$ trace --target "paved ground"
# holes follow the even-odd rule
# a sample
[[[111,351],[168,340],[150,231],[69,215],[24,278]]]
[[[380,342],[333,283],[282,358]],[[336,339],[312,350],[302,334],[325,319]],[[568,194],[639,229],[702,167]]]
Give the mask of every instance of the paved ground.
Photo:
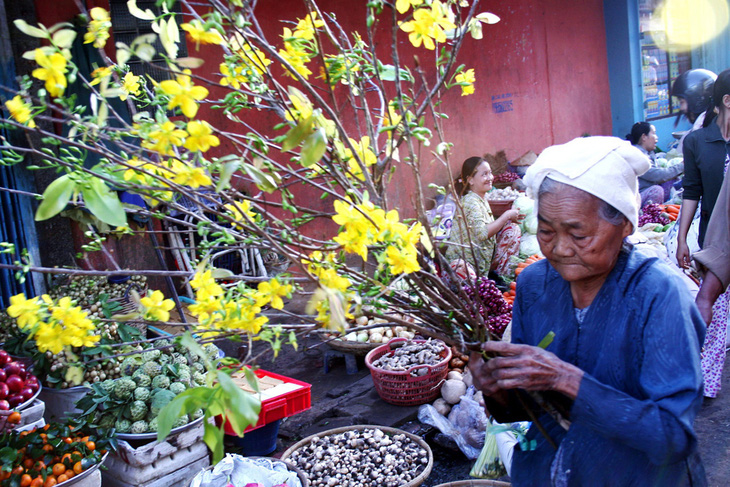
[[[375,424],[398,427],[412,428],[418,407],[400,407],[387,404],[377,396],[369,372],[362,359],[358,360],[359,371],[351,376],[347,373],[345,361],[341,358],[333,358],[328,365],[329,372],[325,373],[325,355],[328,348],[315,338],[306,341],[306,349],[298,352],[284,351],[275,362],[264,361],[260,364],[262,368],[304,381],[312,384],[312,409],[282,421],[279,433],[279,441],[276,454],[280,454],[289,446],[300,439],[315,433],[333,428],[358,424]],[[717,399],[705,401],[696,423],[700,449],[708,474],[710,487],[725,487],[730,484],[730,361],[726,364],[722,391]],[[435,462],[433,473],[423,486],[432,487],[442,483],[469,478],[468,473],[472,465],[460,452],[440,447],[429,440],[434,450]],[[433,440],[433,433],[426,438]]]

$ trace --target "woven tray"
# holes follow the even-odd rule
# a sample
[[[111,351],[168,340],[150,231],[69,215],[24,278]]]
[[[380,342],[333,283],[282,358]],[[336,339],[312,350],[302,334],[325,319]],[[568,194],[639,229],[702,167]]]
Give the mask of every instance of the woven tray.
[[[352,430],[360,430],[368,428],[376,428],[381,430],[385,433],[391,435],[403,434],[426,450],[428,455],[428,462],[424,470],[415,478],[409,482],[403,484],[399,487],[415,487],[419,486],[427,479],[431,472],[434,463],[432,450],[422,438],[402,430],[395,428],[376,425],[356,425],[352,426],[336,428],[311,435],[301,440],[290,447],[281,455],[281,460],[286,460],[297,450],[310,443],[315,436],[320,438],[326,436],[337,434]]]
[[[324,342],[332,349],[342,352],[364,357],[372,350],[383,344],[376,343],[351,341],[338,338],[329,338]]]

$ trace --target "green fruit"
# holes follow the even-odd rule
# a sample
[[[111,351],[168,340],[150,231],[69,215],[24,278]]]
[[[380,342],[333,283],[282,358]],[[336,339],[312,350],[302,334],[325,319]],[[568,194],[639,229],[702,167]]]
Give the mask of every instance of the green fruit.
[[[175,420],[172,427],[173,429],[176,428],[184,426],[189,423],[189,419],[187,415],[183,415],[183,416]]]
[[[155,389],[159,388],[160,389],[166,389],[170,387],[170,379],[166,376],[162,375],[158,375],[152,379],[152,388]]]
[[[157,417],[155,417],[148,422],[148,432],[156,432],[158,428],[158,421]]]
[[[149,430],[149,425],[146,421],[140,420],[133,422],[130,428],[130,432],[133,434],[143,434],[148,432]]]
[[[130,407],[130,419],[133,421],[138,421],[144,418],[147,413],[147,407],[145,402],[140,400],[135,400]]]
[[[134,390],[137,386],[136,382],[130,378],[126,377],[123,377],[115,381],[115,384],[113,392],[113,396],[119,399],[125,400],[131,398]]]
[[[177,395],[185,391],[187,388],[185,384],[181,382],[175,382],[171,384],[170,383],[169,390],[172,392]]]
[[[141,368],[134,373],[133,377],[138,387],[149,387],[151,384],[151,378],[142,371]]]
[[[129,433],[129,432],[131,428],[131,423],[128,419],[123,419],[116,422],[114,426],[117,432],[120,433]]]
[[[162,351],[154,349],[153,350],[149,350],[143,353],[142,355],[144,362],[148,362],[157,360],[160,356]]]
[[[161,373],[161,366],[158,362],[153,361],[147,362],[142,366],[142,371],[152,379]]]
[[[149,400],[150,396],[150,389],[149,389],[145,387],[137,387],[134,391],[134,399],[138,401],[142,401],[145,402]]]

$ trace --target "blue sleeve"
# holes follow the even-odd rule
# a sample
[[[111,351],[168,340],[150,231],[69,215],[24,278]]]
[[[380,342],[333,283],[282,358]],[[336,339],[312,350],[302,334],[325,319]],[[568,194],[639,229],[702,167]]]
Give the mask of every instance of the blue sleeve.
[[[689,296],[680,288],[678,282],[657,282],[652,297],[648,297],[642,306],[643,325],[643,355],[640,359],[638,386],[645,399],[639,399],[600,382],[588,374],[584,375],[570,415],[574,422],[579,422],[606,437],[614,439],[645,453],[652,462],[658,465],[679,461],[688,455],[696,442],[692,426],[702,400],[702,378],[699,353],[704,334],[704,324],[696,307]]]
[[[697,152],[698,138],[697,134],[702,131],[696,131],[688,135],[683,143],[684,174],[683,183],[683,198],[692,200],[699,201],[703,192],[701,175],[697,163]]]

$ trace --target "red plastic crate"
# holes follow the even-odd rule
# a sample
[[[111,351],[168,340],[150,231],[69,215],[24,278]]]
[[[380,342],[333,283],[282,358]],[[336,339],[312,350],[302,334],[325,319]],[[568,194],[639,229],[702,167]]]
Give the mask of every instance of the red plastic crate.
[[[292,384],[300,387],[282,394],[263,399],[258,422],[254,425],[248,427],[244,432],[245,433],[286,417],[288,417],[311,408],[311,384],[271,372],[259,369],[254,372],[258,378],[268,377],[281,380],[286,384]],[[235,435],[235,433],[227,421],[224,428],[226,434],[231,435]]]

